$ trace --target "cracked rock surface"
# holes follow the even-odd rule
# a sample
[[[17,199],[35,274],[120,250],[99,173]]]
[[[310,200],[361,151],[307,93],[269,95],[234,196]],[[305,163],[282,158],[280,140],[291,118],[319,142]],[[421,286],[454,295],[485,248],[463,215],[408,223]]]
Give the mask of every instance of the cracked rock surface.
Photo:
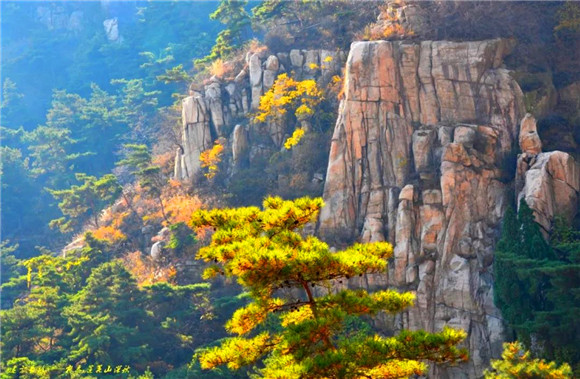
[[[470,361],[458,367],[432,367],[431,378],[479,378],[491,359],[500,356],[503,333],[500,314],[493,304],[493,250],[506,204],[509,187],[503,178],[501,162],[517,141],[520,119],[523,113],[522,91],[502,65],[502,58],[511,51],[512,43],[506,39],[471,42],[426,41],[419,43],[379,41],[353,43],[346,63],[345,98],[341,103],[332,141],[324,195],[325,204],[319,222],[319,233],[326,239],[358,239],[364,242],[387,240],[395,245],[394,259],[387,274],[366,278],[364,284],[393,286],[417,293],[416,305],[390,325],[395,329],[402,327],[437,331],[448,325],[468,331],[466,344],[470,351]]]

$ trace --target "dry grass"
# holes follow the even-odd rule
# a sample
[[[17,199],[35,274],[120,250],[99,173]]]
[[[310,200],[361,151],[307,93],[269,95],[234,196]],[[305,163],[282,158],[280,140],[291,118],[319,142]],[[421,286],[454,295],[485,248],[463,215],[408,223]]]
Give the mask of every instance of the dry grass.
[[[235,64],[229,61],[225,61],[220,58],[218,58],[210,64],[209,68],[209,72],[211,76],[215,76],[221,79],[223,79],[227,77],[231,77],[234,73]]]

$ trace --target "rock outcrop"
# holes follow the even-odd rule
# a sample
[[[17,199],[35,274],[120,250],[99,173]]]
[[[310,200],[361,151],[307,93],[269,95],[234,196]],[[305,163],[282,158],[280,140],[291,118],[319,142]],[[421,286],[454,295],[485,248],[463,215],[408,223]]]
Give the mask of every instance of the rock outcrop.
[[[521,122],[519,138],[519,142],[520,150],[524,153],[532,155],[538,155],[542,150],[542,144],[539,136],[537,131],[536,120],[532,115],[528,113]]]
[[[524,186],[519,193],[518,202],[523,198],[534,212],[536,222],[541,226],[546,235],[551,231],[555,216],[562,216],[571,224],[578,212],[580,195],[580,163],[567,153],[559,151],[541,153],[536,156],[520,155],[520,160],[527,160],[526,165],[530,167],[523,173],[518,173],[523,179]]]
[[[243,146],[244,151],[242,156],[236,155],[232,167],[234,171],[246,162],[250,142],[248,130],[242,136],[240,128],[235,132],[234,125],[258,107],[261,95],[270,89],[278,75],[285,72],[289,73],[298,80],[313,78],[322,83],[328,83],[333,75],[340,75],[347,55],[340,51],[314,50],[292,50],[288,53],[268,54],[265,50],[247,54],[245,67],[232,79],[221,79],[215,76],[206,81],[201,90],[192,92],[183,102],[183,111],[182,149],[178,150],[175,162],[175,177],[184,180],[193,178],[200,172],[199,155],[202,151],[211,147],[212,138],[226,138],[233,149],[239,149]],[[272,122],[261,127],[266,130],[273,148],[280,148],[288,131],[288,125]],[[242,151],[231,152],[235,154]]]
[[[122,39],[120,35],[119,30],[118,19],[116,18],[112,18],[110,19],[106,19],[103,23],[104,30],[107,38],[110,42],[122,42]]]
[[[512,48],[512,41],[496,39],[476,42],[425,41],[420,43],[378,41],[353,43],[346,65],[345,98],[341,103],[332,142],[324,194],[325,205],[320,216],[319,233],[327,239],[359,239],[363,241],[389,240],[395,244],[394,261],[386,278],[372,282],[385,282],[402,289],[416,291],[416,306],[399,320],[399,326],[436,331],[447,325],[467,330],[470,362],[458,368],[433,368],[434,377],[445,378],[479,377],[491,358],[500,356],[502,339],[501,315],[493,303],[492,275],[493,249],[506,203],[508,187],[503,181],[501,163],[517,141],[519,122],[523,109],[522,92],[502,64],[502,59]]]
[[[531,115],[527,113],[521,123],[520,138],[520,148],[522,152],[518,157],[516,179],[516,190],[518,194],[518,206],[521,199],[525,199],[526,202],[534,212],[536,222],[540,225],[545,236],[550,233],[555,216],[562,216],[571,224],[579,211],[580,189],[580,162],[576,161],[572,155],[561,151],[541,153],[541,142],[536,130],[536,119]]]
[[[194,93],[182,101],[182,148],[178,149],[175,161],[175,176],[180,179],[193,178],[201,171],[200,153],[212,147],[212,139],[210,127],[210,118],[205,101],[200,93]]]

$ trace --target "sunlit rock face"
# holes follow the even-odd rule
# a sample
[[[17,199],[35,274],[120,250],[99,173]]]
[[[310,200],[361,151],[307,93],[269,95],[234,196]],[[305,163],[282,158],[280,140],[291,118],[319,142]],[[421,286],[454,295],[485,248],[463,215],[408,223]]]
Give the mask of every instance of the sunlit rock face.
[[[193,178],[200,173],[201,168],[200,153],[212,147],[212,140],[210,128],[210,116],[205,102],[200,93],[194,93],[182,101],[182,147],[177,151],[176,161],[175,176],[180,179]]]
[[[542,143],[537,133],[536,120],[532,115],[528,114],[522,119],[519,139],[521,152],[517,158],[516,188],[518,203],[523,198],[534,212],[536,222],[540,225],[546,237],[551,231],[555,216],[562,216],[571,224],[578,213],[580,196],[580,163],[571,155],[563,151],[541,152]]]
[[[437,331],[447,325],[464,329],[469,333],[466,343],[470,351],[470,362],[455,368],[433,367],[431,375],[438,378],[480,377],[490,358],[500,356],[502,339],[501,315],[493,303],[493,253],[509,190],[501,163],[517,143],[519,125],[523,110],[522,92],[501,63],[512,47],[511,41],[497,39],[473,42],[426,41],[419,43],[380,41],[353,43],[347,60],[345,78],[345,99],[341,102],[332,142],[324,194],[325,205],[320,216],[319,233],[329,240],[391,241],[395,244],[394,258],[387,276],[370,278],[373,284],[382,283],[417,292],[416,306],[394,323],[399,327]]]
[[[246,54],[246,67],[236,74],[233,79],[225,79],[214,76],[205,82],[200,89],[183,101],[183,114],[182,147],[177,151],[174,171],[175,177],[184,180],[191,180],[200,172],[199,155],[202,151],[211,147],[213,139],[224,138],[234,157],[232,162],[231,173],[247,165],[252,156],[257,156],[264,147],[251,140],[249,131],[253,126],[245,125],[242,129],[234,127],[238,123],[247,119],[249,114],[256,111],[259,105],[260,97],[272,87],[277,77],[282,73],[288,73],[298,80],[312,78],[323,84],[328,83],[334,75],[340,75],[346,59],[346,53],[338,51],[316,50],[292,50],[288,53],[270,54],[264,51]],[[274,121],[256,127],[264,129],[272,149],[279,149],[294,126]]]

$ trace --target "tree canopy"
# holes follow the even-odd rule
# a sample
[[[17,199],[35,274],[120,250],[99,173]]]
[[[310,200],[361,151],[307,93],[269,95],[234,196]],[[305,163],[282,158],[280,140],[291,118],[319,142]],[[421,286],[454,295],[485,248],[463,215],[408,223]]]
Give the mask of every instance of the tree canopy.
[[[300,198],[290,202],[272,196],[264,200],[264,211],[256,207],[199,211],[192,216],[191,226],[196,228],[207,227],[214,229],[211,245],[201,248],[197,256],[212,265],[203,273],[206,278],[222,275],[233,278],[249,293],[252,300],[248,305],[236,311],[226,326],[228,332],[239,335],[224,341],[220,346],[201,352],[199,358],[202,368],[213,368],[223,364],[234,370],[264,358],[265,367],[257,372],[267,378],[298,377],[345,377],[401,378],[426,372],[425,359],[437,362],[457,362],[467,358],[466,351],[455,346],[465,338],[465,332],[446,328],[441,333],[433,333],[404,331],[394,337],[360,334],[348,337],[344,334],[346,321],[349,317],[372,316],[382,311],[395,314],[413,305],[413,294],[386,290],[370,293],[365,290],[338,289],[336,285],[355,276],[384,271],[394,248],[388,243],[356,244],[344,250],[333,253],[327,244],[312,236],[302,236],[301,229],[308,223],[314,221],[323,203],[321,199]],[[273,318],[281,328],[275,330],[259,330],[261,325]],[[289,297],[284,295],[284,287],[293,294]]]
[[[514,332],[514,337],[523,342],[528,348],[534,342],[542,356],[561,362],[569,362],[576,370],[580,361],[577,346],[580,335],[577,319],[580,309],[580,232],[574,230],[560,218],[556,218],[550,243],[545,240],[538,225],[535,221],[533,212],[522,198],[517,216],[513,209],[508,208],[503,221],[502,237],[497,245],[494,267],[495,273],[495,300],[509,326]]]

